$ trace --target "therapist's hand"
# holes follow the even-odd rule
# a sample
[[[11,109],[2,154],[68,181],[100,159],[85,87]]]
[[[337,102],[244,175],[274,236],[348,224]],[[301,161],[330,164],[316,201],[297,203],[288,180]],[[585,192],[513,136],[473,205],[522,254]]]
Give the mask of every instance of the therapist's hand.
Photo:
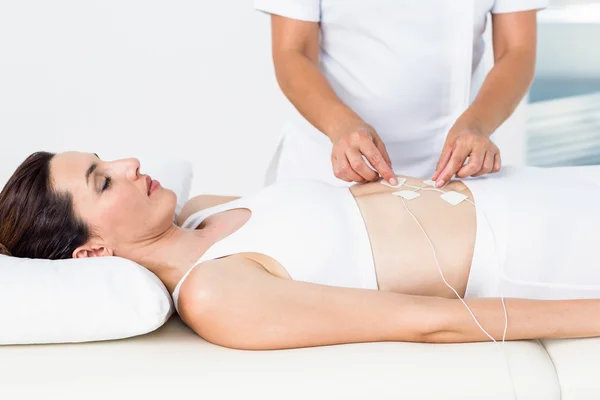
[[[500,152],[497,146],[475,125],[463,125],[458,122],[450,131],[448,135],[434,174],[432,178],[438,188],[446,184],[455,174],[462,179],[471,176],[475,177],[490,173],[498,172],[501,168],[501,161]],[[466,165],[464,164],[468,156],[469,160]]]
[[[393,185],[397,185],[397,180],[393,171],[391,161],[384,144],[374,129],[370,126],[366,125],[351,130],[347,133],[340,136],[332,140],[333,146],[331,158],[334,175],[338,178],[347,182],[356,182],[360,183],[373,181],[381,175],[388,182]],[[371,169],[363,158],[363,154],[375,170]]]

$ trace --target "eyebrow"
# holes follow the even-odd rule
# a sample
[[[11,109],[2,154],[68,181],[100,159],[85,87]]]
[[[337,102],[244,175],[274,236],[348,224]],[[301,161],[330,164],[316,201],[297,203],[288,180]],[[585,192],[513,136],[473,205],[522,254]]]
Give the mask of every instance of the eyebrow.
[[[91,174],[95,171],[98,165],[96,164],[98,163],[94,163],[90,165],[85,174],[86,181],[86,185],[90,186],[89,185],[89,178]]]

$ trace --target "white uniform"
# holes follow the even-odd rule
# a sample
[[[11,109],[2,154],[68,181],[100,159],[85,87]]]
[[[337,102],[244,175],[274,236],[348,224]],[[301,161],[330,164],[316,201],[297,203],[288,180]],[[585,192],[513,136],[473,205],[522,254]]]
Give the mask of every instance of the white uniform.
[[[321,33],[320,68],[339,98],[363,119],[377,130],[389,153],[396,173],[425,177],[433,173],[448,131],[470,102],[472,73],[481,61],[484,51],[483,33],[489,13],[503,13],[545,8],[548,0],[292,0],[253,0],[257,10],[299,20],[320,22]],[[294,178],[316,179],[340,186],[350,185],[334,176],[331,163],[332,144],[329,138],[315,128],[295,110],[283,127],[281,140],[270,168],[274,176],[267,177],[267,183]]]

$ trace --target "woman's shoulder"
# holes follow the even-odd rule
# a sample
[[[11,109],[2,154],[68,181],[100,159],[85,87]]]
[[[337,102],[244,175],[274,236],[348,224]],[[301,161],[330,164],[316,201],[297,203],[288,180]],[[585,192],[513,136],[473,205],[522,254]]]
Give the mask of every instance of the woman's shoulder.
[[[208,316],[206,312],[215,311],[222,304],[226,305],[240,294],[248,290],[248,286],[253,290],[257,290],[261,280],[273,277],[263,265],[243,255],[239,254],[206,261],[196,265],[181,285],[177,299],[178,303],[178,313],[185,322],[202,337],[202,330],[197,328],[202,327]],[[218,317],[219,312],[211,317]]]
[[[192,215],[198,211],[212,207],[232,201],[240,198],[240,196],[234,196],[214,195],[206,194],[204,195],[198,195],[188,200],[183,207],[177,219],[177,225],[180,226]]]

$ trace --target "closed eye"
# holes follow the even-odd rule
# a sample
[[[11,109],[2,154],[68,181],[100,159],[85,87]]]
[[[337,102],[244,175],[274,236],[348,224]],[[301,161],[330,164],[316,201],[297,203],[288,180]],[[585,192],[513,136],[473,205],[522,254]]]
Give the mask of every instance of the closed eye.
[[[103,192],[108,189],[111,183],[111,177],[106,177],[105,180],[105,182],[101,190]]]

